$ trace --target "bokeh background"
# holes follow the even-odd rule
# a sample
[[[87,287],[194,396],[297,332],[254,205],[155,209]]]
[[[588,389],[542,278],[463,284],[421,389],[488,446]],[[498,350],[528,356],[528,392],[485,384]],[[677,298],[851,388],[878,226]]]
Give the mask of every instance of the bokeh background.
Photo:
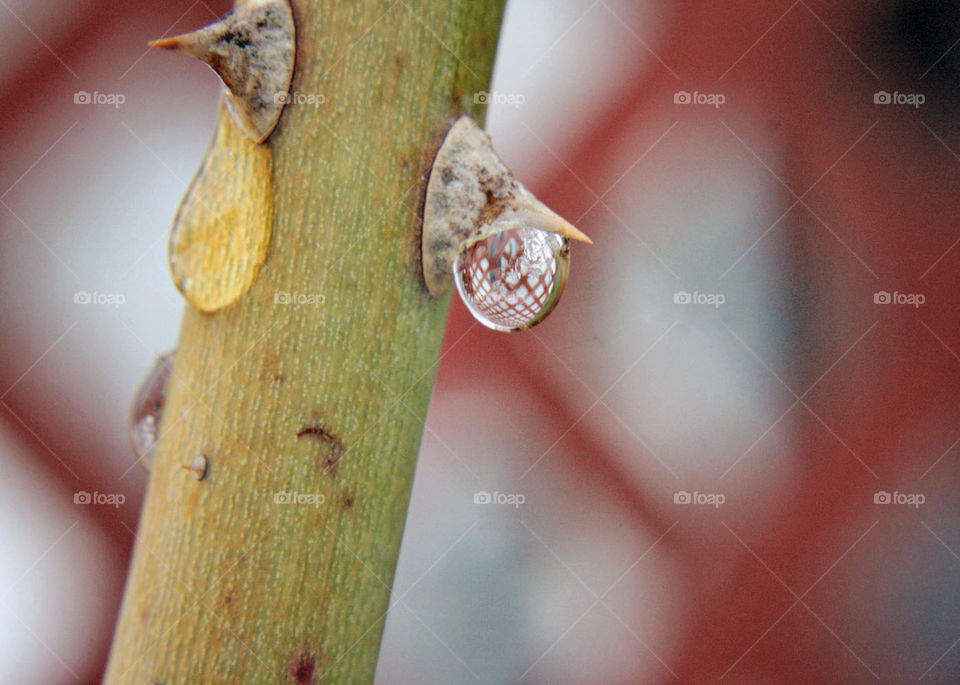
[[[544,200],[594,238],[593,247],[575,245],[567,293],[550,319],[529,332],[498,335],[481,326],[455,301],[428,420],[378,671],[377,683],[954,683],[960,681],[960,292],[960,188],[960,8],[936,0],[670,2],[666,0],[510,0],[502,36],[487,127],[506,162]],[[167,274],[166,242],[172,216],[212,136],[219,86],[214,73],[179,56],[147,50],[146,41],[208,24],[230,9],[224,0],[130,3],[117,0],[0,0],[0,613],[0,683],[98,683],[104,665],[147,479],[126,444],[129,400],[155,356],[174,347],[184,305]],[[123,494],[119,507],[74,504],[78,491]],[[473,503],[481,491],[523,496],[520,506]],[[122,97],[122,104],[77,104],[80,91]],[[412,11],[401,1],[384,3],[384,13]]]

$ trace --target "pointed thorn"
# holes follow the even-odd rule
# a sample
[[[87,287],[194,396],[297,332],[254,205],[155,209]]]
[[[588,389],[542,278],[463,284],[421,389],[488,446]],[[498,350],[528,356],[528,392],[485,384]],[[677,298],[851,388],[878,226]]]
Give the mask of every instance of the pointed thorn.
[[[428,180],[423,212],[423,224],[421,240],[423,278],[428,291],[435,296],[442,294],[453,282],[453,265],[465,249],[479,241],[506,230],[528,227],[559,235],[565,238],[592,244],[591,239],[540,201],[514,177],[493,148],[491,138],[468,116],[461,116],[449,129],[434,159]]]
[[[148,47],[155,47],[165,49],[179,49],[181,46],[181,36],[174,36],[176,37],[163,38],[148,42]]]
[[[149,46],[182,52],[206,62],[219,75],[227,90],[226,99],[230,115],[247,136],[259,143],[265,141],[278,122],[291,81],[295,55],[295,29],[290,0],[245,0],[223,19],[193,32],[152,41]]]
[[[208,27],[189,33],[156,40],[149,43],[150,47],[158,47],[164,49],[179,51],[198,58],[210,64],[211,62],[213,44],[217,41],[219,24],[215,24]]]
[[[522,222],[542,230],[560,235],[565,238],[592,244],[591,239],[565,219],[554,212],[536,198],[524,187],[523,195],[514,209],[511,218]]]
[[[569,239],[580,241],[592,245],[593,241],[588,236],[568,222],[564,221],[565,227],[557,233]]]

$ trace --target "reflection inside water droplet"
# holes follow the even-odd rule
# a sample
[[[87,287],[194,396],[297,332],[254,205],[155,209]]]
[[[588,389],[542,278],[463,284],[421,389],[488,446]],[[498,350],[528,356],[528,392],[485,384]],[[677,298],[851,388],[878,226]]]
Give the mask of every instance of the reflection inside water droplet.
[[[149,469],[152,462],[154,450],[158,440],[160,424],[166,399],[166,389],[174,357],[174,351],[158,358],[138,389],[131,411],[128,427],[132,446],[140,464]]]
[[[506,231],[477,242],[461,253],[454,265],[454,279],[461,297],[473,316],[484,325],[495,330],[506,331],[528,328],[544,319],[555,306],[565,286],[569,264],[569,242],[562,236],[532,228],[521,228]]]

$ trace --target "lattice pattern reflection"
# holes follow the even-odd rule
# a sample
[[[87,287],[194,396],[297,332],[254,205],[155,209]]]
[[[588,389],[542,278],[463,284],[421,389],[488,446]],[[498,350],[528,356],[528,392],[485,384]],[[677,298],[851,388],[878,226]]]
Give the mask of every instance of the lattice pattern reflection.
[[[472,300],[472,306],[482,315],[497,325],[507,328],[522,327],[537,317],[550,297],[555,281],[557,261],[549,243],[557,238],[546,233],[547,241],[542,240],[542,236],[530,237],[530,231],[511,230],[494,236],[471,247],[458,262],[464,291]]]

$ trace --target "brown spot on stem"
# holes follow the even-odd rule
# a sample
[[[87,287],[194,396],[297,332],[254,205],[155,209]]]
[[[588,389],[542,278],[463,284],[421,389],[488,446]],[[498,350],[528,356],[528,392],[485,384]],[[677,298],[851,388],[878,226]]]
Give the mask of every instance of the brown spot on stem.
[[[313,682],[313,677],[315,670],[315,660],[312,655],[306,654],[299,657],[296,663],[291,670],[292,682],[300,684],[308,684]]]
[[[284,382],[285,378],[281,370],[282,365],[280,357],[277,353],[271,352],[265,357],[262,365],[261,378],[262,382],[267,383],[280,383]]]
[[[355,503],[355,497],[351,494],[347,494],[341,498],[340,504],[342,511],[351,511]]]
[[[324,458],[322,465],[332,476],[336,475],[337,466],[342,454],[342,444],[339,438],[325,427],[319,424],[310,426],[306,426],[297,433],[297,438],[302,438],[306,436],[314,437],[326,443],[330,446],[330,454]]]

